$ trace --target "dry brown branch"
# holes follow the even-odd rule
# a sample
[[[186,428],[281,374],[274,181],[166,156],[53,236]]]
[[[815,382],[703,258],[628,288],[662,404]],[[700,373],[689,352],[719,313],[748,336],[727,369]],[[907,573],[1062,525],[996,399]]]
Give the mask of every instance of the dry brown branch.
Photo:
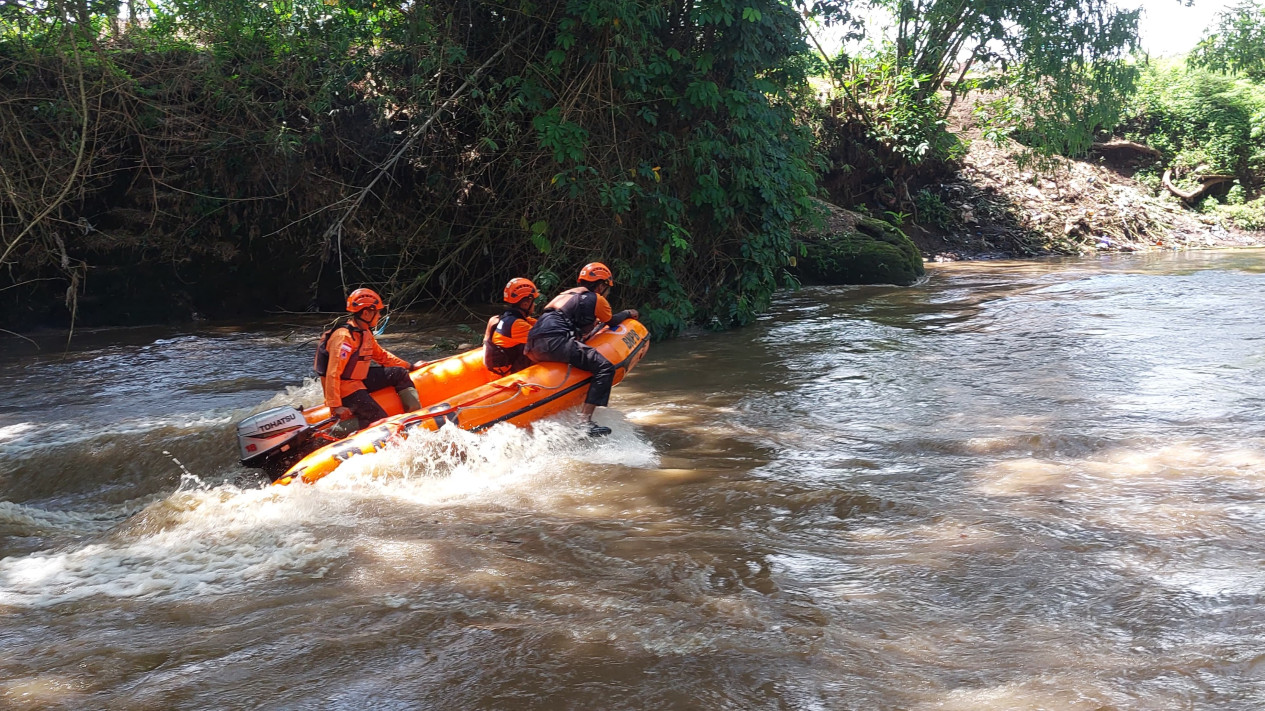
[[[0,256],[0,264],[4,263],[18,243],[38,225],[45,217],[62,204],[71,191],[77,184],[76,180],[83,166],[88,140],[88,132],[90,117],[88,110],[88,99],[82,62],[77,45],[72,45],[79,80],[80,106],[82,117],[80,132],[80,140],[74,165],[69,176],[65,180],[60,193],[42,211],[29,221],[27,225],[9,244]]]
[[[471,86],[478,77],[525,34],[527,30],[523,30],[499,49],[481,65],[472,72],[465,80],[430,116],[424,123],[411,131],[408,137],[390,157],[376,167],[373,179],[353,197],[337,201],[341,204],[350,201],[350,206],[322,235],[327,252],[331,240],[337,240],[341,273],[342,267],[341,238],[345,222],[355,213],[380,180],[387,176],[405,153],[429,128],[439,115],[455,102]],[[346,291],[346,283],[344,278],[343,286]]]

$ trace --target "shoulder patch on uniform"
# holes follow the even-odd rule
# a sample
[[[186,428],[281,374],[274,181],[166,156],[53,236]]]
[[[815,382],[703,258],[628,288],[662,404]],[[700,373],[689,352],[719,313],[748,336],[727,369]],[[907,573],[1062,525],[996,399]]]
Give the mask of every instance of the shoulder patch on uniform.
[[[352,346],[348,343],[344,343],[340,345],[338,356],[339,359],[346,359],[350,356],[352,352]]]

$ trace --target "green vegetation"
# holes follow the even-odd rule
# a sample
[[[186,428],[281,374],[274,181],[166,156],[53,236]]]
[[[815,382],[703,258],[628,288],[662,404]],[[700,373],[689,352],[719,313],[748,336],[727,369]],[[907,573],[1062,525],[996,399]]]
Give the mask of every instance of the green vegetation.
[[[1173,165],[1199,170],[1198,159],[1205,158],[1211,169],[1229,171],[1238,181],[1223,192],[1218,191],[1201,200],[1198,206],[1201,211],[1246,230],[1265,230],[1265,123],[1265,5],[1257,0],[1242,0],[1230,9],[1218,15],[1213,27],[1187,60],[1191,68],[1186,77],[1172,86],[1158,87],[1145,99],[1167,118],[1179,112],[1205,130],[1203,150],[1189,135],[1189,129],[1169,124],[1157,132],[1160,140],[1178,148]]]
[[[1044,2],[962,2],[958,0],[879,0],[876,4],[890,8],[898,19],[894,50],[899,64],[924,81],[920,95],[930,95],[948,81],[953,97],[971,87],[965,76],[978,61],[1001,65],[1007,93],[1022,100],[1030,116],[1029,141],[1045,153],[1082,154],[1090,145],[1095,129],[1114,124],[1123,99],[1130,92],[1135,73],[1126,60],[1137,44],[1137,10],[1123,12],[1108,0],[1048,0]]]
[[[825,2],[608,0],[378,3],[374,0],[170,0],[60,0],[50,3],[0,3],[0,263],[11,280],[2,328],[60,322],[115,323],[337,307],[348,287],[367,283],[385,292],[396,308],[494,301],[507,278],[527,274],[547,292],[569,285],[577,266],[599,258],[615,268],[619,302],[635,305],[658,337],[694,324],[720,329],[749,322],[796,280],[909,282],[922,273],[917,251],[901,231],[911,223],[949,232],[981,214],[943,186],[955,178],[967,146],[947,129],[955,104],[968,92],[989,92],[976,109],[985,138],[1021,140],[1036,156],[1078,155],[1115,127],[1159,149],[1180,185],[1221,171],[1235,178],[1208,203],[1201,192],[1190,200],[1241,225],[1258,224],[1265,132],[1258,69],[1260,2],[1243,2],[1202,45],[1191,71],[1139,67],[1128,59],[1137,42],[1137,15],[1105,0],[966,2],[959,0],[829,0]],[[808,49],[819,26],[845,26],[860,50],[831,57]],[[815,198],[866,212],[822,230]],[[867,37],[861,17],[876,11],[890,14],[890,33]],[[816,73],[830,83],[824,99],[808,80]]]
[[[1149,67],[1144,74],[1124,125],[1124,136],[1144,142],[1164,153],[1168,166],[1180,171],[1192,171],[1202,165],[1212,172],[1232,174],[1249,187],[1265,175],[1265,142],[1265,88],[1221,74],[1201,69],[1186,69],[1179,66]]]
[[[1137,44],[1137,11],[1122,11],[1106,0],[1057,0],[1053,2],[962,2],[958,0],[861,0],[857,2],[824,3],[816,6],[825,24],[852,24],[855,38],[863,35],[856,21],[858,13],[884,11],[893,18],[890,33],[870,40],[872,49],[858,56],[839,55],[827,63],[839,109],[820,119],[819,149],[829,162],[822,182],[837,205],[872,203],[884,210],[914,213],[917,189],[953,173],[965,147],[947,129],[947,117],[957,99],[981,87],[998,93],[1012,107],[1002,131],[1016,134],[1040,155],[1080,155],[1088,149],[1096,132],[1115,125],[1136,77],[1136,69],[1127,59]],[[972,70],[984,70],[991,79],[982,79]]]
[[[1188,201],[1203,213],[1219,216],[1244,229],[1261,229],[1265,224],[1265,201],[1259,195],[1265,180],[1265,85],[1206,69],[1170,64],[1147,67],[1120,131],[1124,137],[1157,148],[1163,156],[1159,164],[1137,177],[1162,190],[1161,173],[1167,173],[1175,187],[1195,196]]]
[[[1222,72],[1242,73],[1258,81],[1265,80],[1265,4],[1257,0],[1241,0],[1235,6],[1217,16],[1213,30],[1204,37],[1189,58],[1190,65]]]
[[[50,319],[49,295],[59,290],[91,320],[152,319],[169,294],[191,309],[222,315],[338,304],[346,284],[371,283],[391,295],[394,305],[489,300],[509,277],[522,273],[569,284],[576,266],[600,257],[615,268],[623,302],[636,303],[659,335],[693,322],[723,327],[748,322],[788,283],[792,225],[804,217],[814,186],[810,134],[792,121],[791,95],[807,84],[798,16],[787,6],[763,0],[736,5],[720,0],[690,5],[593,0],[564,3],[417,3],[387,7],[368,0],[296,0],[286,3],[192,0],[149,6],[135,24],[120,18],[119,5],[83,1],[76,5],[6,6],[0,20],[0,165],[6,166],[0,201],[1,261],[21,285],[13,321]]]

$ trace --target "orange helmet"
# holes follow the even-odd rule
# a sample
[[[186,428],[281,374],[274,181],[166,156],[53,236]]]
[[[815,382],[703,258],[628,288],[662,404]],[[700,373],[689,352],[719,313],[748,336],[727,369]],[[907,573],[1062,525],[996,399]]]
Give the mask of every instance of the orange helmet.
[[[347,299],[346,309],[348,312],[357,313],[366,308],[372,307],[382,311],[384,305],[380,296],[373,290],[366,288],[359,288],[352,292]]]
[[[613,278],[612,273],[607,266],[599,262],[593,262],[585,266],[579,271],[578,282],[593,282],[604,281],[609,285],[613,285]]]
[[[531,280],[522,277],[510,280],[505,287],[503,293],[505,302],[511,304],[516,304],[526,298],[536,299],[540,294],[536,286]]]

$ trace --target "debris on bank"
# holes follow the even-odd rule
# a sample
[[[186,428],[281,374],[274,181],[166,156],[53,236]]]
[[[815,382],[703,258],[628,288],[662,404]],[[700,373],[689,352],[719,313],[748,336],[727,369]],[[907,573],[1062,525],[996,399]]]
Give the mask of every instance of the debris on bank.
[[[1004,138],[1000,144],[984,138],[968,107],[954,110],[955,131],[969,148],[955,179],[930,186],[949,209],[949,225],[914,224],[903,228],[932,261],[1044,255],[1079,255],[1108,252],[1136,252],[1224,247],[1265,246],[1265,232],[1252,232],[1221,224],[1217,218],[1193,212],[1166,191],[1161,195],[1131,177],[1143,161],[1154,160],[1145,146],[1115,142],[1098,145],[1087,160],[1048,159],[1039,167],[1023,160],[1025,148],[1012,140]]]

